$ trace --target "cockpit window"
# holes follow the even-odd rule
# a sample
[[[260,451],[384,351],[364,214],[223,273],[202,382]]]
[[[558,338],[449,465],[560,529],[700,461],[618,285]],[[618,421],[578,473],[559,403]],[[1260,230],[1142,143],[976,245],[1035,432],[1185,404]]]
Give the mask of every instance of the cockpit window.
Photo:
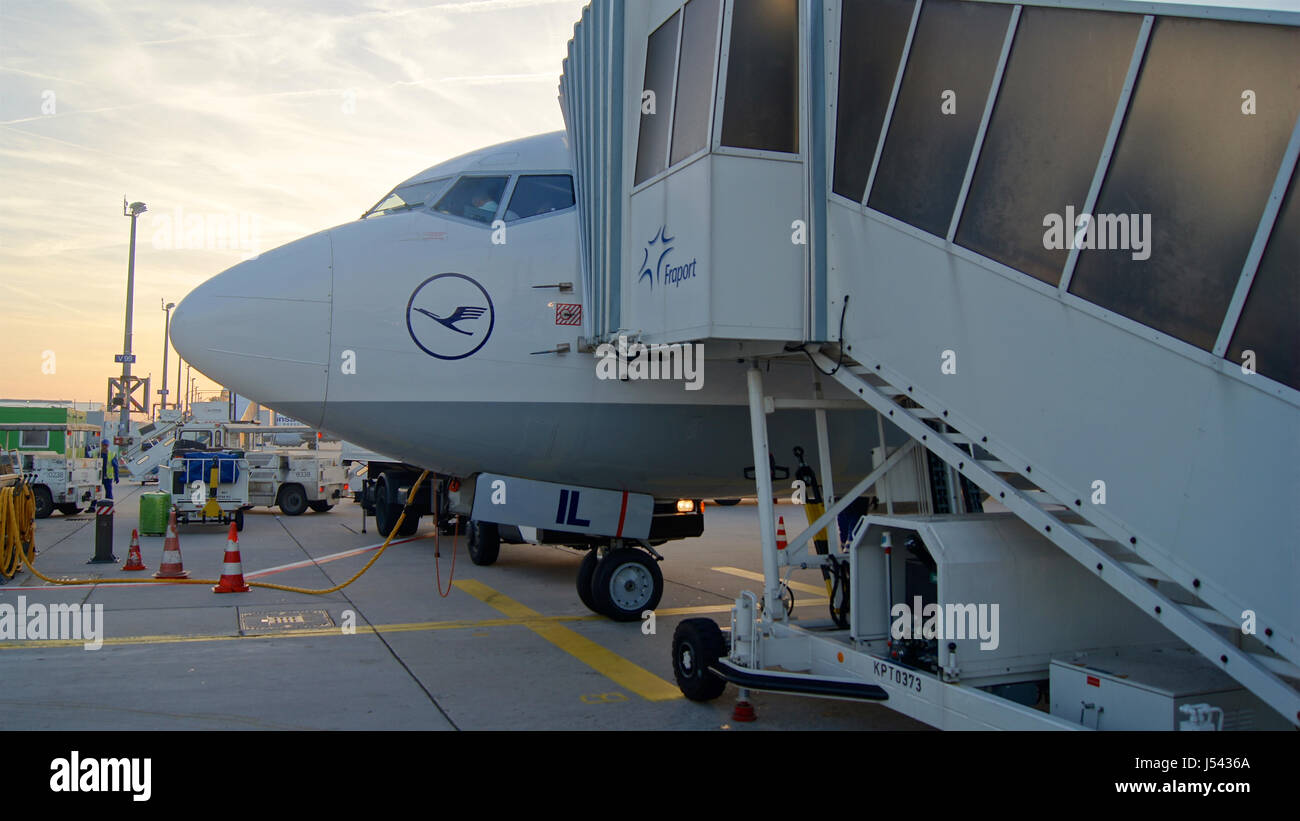
[[[559,175],[526,175],[519,178],[514,189],[504,218],[508,222],[570,208],[575,202],[572,179],[569,174]]]
[[[362,217],[381,216],[415,209],[422,206],[444,186],[448,178],[434,180],[398,187],[379,202]]]
[[[461,177],[438,202],[434,208],[436,212],[469,219],[484,223],[491,223],[495,217],[508,180],[508,176],[492,176],[490,177]]]

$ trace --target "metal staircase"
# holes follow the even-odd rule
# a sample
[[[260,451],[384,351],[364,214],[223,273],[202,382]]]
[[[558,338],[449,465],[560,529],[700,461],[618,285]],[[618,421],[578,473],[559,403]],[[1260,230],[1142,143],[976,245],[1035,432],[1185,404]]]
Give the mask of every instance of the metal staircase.
[[[1242,616],[1203,589],[1200,579],[1167,559],[1168,552],[1153,550],[1134,529],[1108,515],[1103,505],[1095,505],[1018,458],[1006,442],[994,441],[932,398],[914,389],[904,377],[857,351],[857,358],[837,362],[810,344],[808,352],[823,371],[1044,536],[1169,630],[1292,722],[1300,725],[1300,672],[1294,647],[1271,647],[1272,630],[1265,627],[1259,636],[1242,633]]]

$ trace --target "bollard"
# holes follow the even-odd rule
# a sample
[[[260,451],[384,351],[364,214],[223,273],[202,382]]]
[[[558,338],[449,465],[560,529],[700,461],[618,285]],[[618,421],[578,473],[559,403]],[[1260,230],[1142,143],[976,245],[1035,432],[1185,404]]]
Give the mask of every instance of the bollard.
[[[98,500],[95,504],[96,521],[95,530],[95,556],[86,563],[115,563],[119,560],[113,554],[113,535],[114,513],[112,500]]]

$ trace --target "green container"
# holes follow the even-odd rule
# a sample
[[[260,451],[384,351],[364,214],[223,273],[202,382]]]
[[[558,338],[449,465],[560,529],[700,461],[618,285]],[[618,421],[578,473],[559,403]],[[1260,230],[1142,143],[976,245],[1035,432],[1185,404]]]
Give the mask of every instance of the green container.
[[[168,524],[171,495],[165,492],[142,493],[140,497],[139,529],[140,535],[164,535]]]

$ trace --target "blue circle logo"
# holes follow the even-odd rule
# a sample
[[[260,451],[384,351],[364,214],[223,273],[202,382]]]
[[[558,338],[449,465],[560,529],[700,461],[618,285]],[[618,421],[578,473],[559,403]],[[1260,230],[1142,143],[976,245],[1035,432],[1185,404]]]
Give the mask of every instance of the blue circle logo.
[[[428,355],[445,360],[457,360],[471,356],[483,347],[492,333],[495,320],[493,303],[486,289],[471,277],[457,273],[443,273],[429,277],[416,288],[408,302],[406,316],[408,330],[414,343]]]

